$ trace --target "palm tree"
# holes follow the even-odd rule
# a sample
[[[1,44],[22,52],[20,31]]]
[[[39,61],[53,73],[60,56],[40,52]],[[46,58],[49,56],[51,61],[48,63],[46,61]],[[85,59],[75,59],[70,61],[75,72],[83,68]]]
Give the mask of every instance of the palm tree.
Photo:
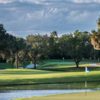
[[[92,46],[93,44],[94,49],[99,50],[100,50],[100,18],[98,18],[97,23],[98,27],[98,31],[97,32],[94,30],[92,30],[92,34],[90,38],[91,42]]]
[[[98,18],[97,23],[99,29],[100,27],[100,18]]]
[[[57,36],[57,32],[55,31],[54,30],[51,34],[52,37],[53,35],[53,37]]]

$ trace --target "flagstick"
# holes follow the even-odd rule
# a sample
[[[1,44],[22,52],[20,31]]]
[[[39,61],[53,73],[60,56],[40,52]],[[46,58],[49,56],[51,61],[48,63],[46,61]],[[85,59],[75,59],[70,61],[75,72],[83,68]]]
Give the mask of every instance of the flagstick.
[[[85,69],[85,96],[87,96],[87,89],[86,91],[87,87],[87,77],[86,70],[86,66]]]

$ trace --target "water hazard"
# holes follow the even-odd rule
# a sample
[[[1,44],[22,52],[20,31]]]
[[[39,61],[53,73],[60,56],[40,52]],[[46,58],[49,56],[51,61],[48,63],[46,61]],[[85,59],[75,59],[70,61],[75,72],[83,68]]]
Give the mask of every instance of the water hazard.
[[[83,83],[74,83],[58,84],[48,84],[32,85],[26,85],[10,86],[4,86],[0,87],[0,100],[6,100],[20,98],[30,97],[39,96],[50,95],[55,94],[70,93],[81,92],[96,91],[100,91],[100,82],[90,82],[90,83],[88,82],[87,88],[89,89],[84,89],[85,87],[84,81]]]
[[[65,90],[12,90],[8,91],[8,90],[1,93],[0,94],[0,100],[8,100],[18,98],[32,97],[37,96],[41,96],[48,95],[57,94],[70,93],[83,92],[88,91],[86,92],[91,91],[96,91],[93,89],[86,89],[88,90],[82,89],[69,89]]]

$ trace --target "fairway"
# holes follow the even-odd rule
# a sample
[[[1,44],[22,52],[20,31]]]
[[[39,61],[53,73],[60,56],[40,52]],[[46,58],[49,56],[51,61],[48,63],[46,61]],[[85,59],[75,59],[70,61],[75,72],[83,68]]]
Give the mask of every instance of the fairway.
[[[23,84],[21,85],[28,84],[43,84],[56,83],[60,83],[75,82],[84,82],[85,80],[85,74],[84,70],[83,72],[78,71],[80,72],[64,72],[54,71],[40,70],[24,69],[25,70],[21,69],[8,69],[4,71],[1,71],[0,74],[0,83],[1,87],[3,85],[14,85],[21,84],[19,85]],[[86,74],[88,75],[87,80],[91,82],[91,81],[95,82],[93,81],[100,81],[100,71],[91,71],[91,73]]]
[[[16,100],[100,100],[100,92],[99,91],[97,92],[87,92],[87,96],[85,96],[85,93],[72,93],[66,94],[52,95],[47,96],[37,97],[26,98],[20,99],[13,99]]]
[[[75,62],[50,62],[47,64],[75,64]]]
[[[36,69],[6,69],[2,71],[0,71],[0,84],[1,86],[8,85],[8,86],[11,85],[22,85],[39,84],[54,84],[65,83],[82,82],[82,84],[85,80],[85,68],[83,67],[87,66],[88,66],[88,67],[90,71],[91,72],[87,74],[88,76],[87,78],[88,82],[96,82],[100,81],[100,65],[97,67],[93,66],[92,68],[89,64],[90,63],[98,63],[98,61],[88,60],[84,60],[80,63],[79,68],[76,68],[76,66],[74,62],[72,61],[74,60],[65,60],[65,62],[62,62],[62,60],[43,60],[44,64],[42,66],[38,66],[40,67]],[[8,64],[8,68],[10,68],[8,63],[5,63],[6,68]],[[26,63],[28,62],[25,63],[27,64],[30,62]],[[48,67],[50,68],[45,68]]]

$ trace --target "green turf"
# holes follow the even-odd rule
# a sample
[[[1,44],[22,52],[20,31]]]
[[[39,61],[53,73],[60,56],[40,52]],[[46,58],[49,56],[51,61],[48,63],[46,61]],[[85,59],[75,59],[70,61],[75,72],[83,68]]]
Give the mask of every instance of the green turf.
[[[76,66],[75,62],[72,60],[65,60],[63,63],[63,60],[45,60],[44,63],[44,65],[42,65],[43,70],[55,71],[59,71],[72,72],[83,72],[85,69],[81,67],[86,67],[87,66],[88,67],[92,67],[92,68],[88,70],[93,71],[93,70],[97,71],[95,70],[100,71],[100,67],[99,69],[100,65],[96,66],[92,66],[88,64],[97,63],[99,63],[100,61],[94,60],[82,60],[79,64],[80,69],[79,67],[78,69],[75,68]]]
[[[0,63],[0,69],[7,69],[11,68],[11,63]],[[15,69],[15,66],[14,67]]]
[[[16,100],[100,100],[100,92],[99,91],[97,92],[87,92],[87,96],[86,97],[85,93],[73,93],[65,94],[51,95],[47,96],[33,97],[27,98],[13,99]]]
[[[23,69],[25,70],[21,69],[7,69],[9,70],[1,71],[0,74],[0,85],[10,85],[21,84],[25,85],[23,84],[33,84],[48,83],[58,83],[73,82],[84,82],[85,80],[85,72],[67,72],[51,71],[41,70]],[[86,74],[88,75],[87,80],[90,81],[100,81],[100,71],[91,71],[91,73]]]
[[[26,85],[35,84],[47,84],[51,83],[53,84],[58,83],[56,84],[61,83],[78,82],[84,82],[85,80],[85,68],[83,67],[87,66],[92,67],[88,64],[91,63],[96,63],[99,61],[88,60],[88,61],[86,60],[81,62],[79,66],[81,67],[76,69],[75,64],[72,60],[66,60],[65,59],[66,63],[60,62],[63,60],[53,60],[55,61],[49,60],[45,60],[43,66],[42,64],[41,70],[39,69],[34,70],[36,69],[7,69],[3,71],[0,71],[0,84],[1,86],[6,85],[16,85],[20,84],[24,85],[28,84]],[[88,75],[87,79],[89,82],[94,81],[92,82],[96,81],[100,81],[100,66],[96,67],[93,66],[93,68],[89,68],[90,72],[90,73],[86,74]],[[66,62],[72,62],[74,63],[70,64]],[[48,67],[48,66],[51,68],[45,68],[43,67]]]
[[[0,63],[0,69],[11,69],[12,68],[12,64],[10,63]],[[31,61],[26,61],[25,64],[25,66],[31,63],[29,62]],[[13,64],[13,68],[16,68],[15,64],[14,66]],[[19,64],[22,66],[24,65]]]

